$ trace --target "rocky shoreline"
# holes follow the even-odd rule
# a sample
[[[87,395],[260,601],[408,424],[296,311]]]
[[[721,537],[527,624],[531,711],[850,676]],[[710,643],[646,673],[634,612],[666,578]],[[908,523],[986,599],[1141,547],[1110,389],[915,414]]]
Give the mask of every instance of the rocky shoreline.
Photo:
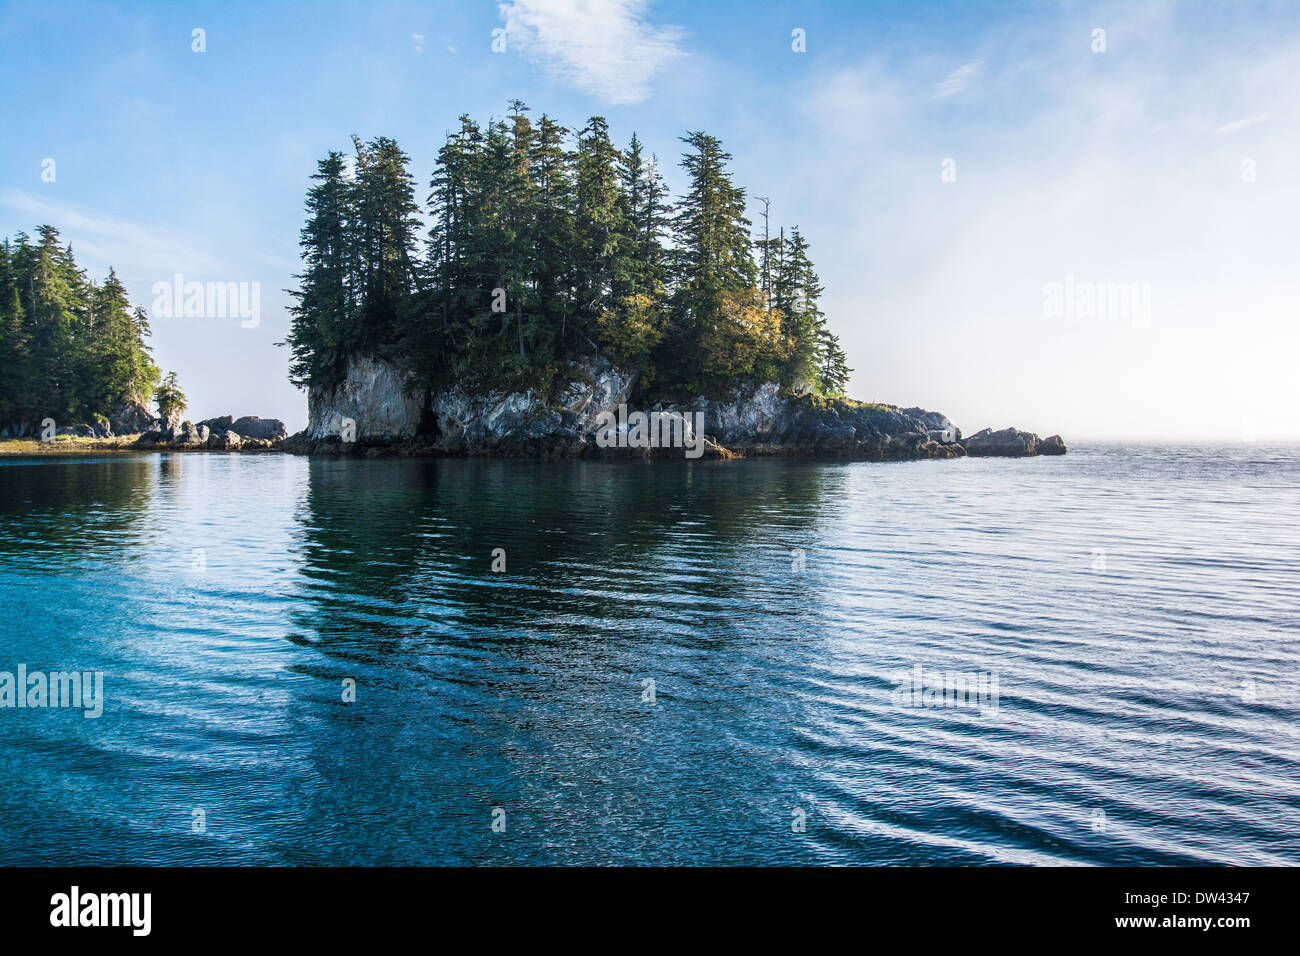
[[[637,378],[603,361],[574,367],[570,385],[549,401],[533,393],[469,394],[457,389],[421,396],[409,387],[409,376],[396,366],[375,358],[353,357],[339,386],[309,390],[309,426],[290,437],[282,421],[252,416],[161,422],[139,403],[128,403],[106,421],[58,429],[55,442],[11,442],[7,451],[59,452],[144,450],[245,452],[274,451],[304,455],[641,459],[789,457],[876,461],[1063,455],[1068,451],[1059,434],[1045,438],[1014,428],[984,429],[967,437],[943,414],[923,409],[783,394],[774,382],[738,390],[726,398],[658,402],[644,409],[628,411]],[[672,436],[658,423],[680,419],[692,454],[687,454],[681,441],[659,443],[655,435]],[[35,439],[30,428],[10,429],[2,437]],[[634,423],[638,414],[649,424],[649,438]]]
[[[603,447],[597,436],[610,420],[626,421],[636,379],[603,361],[574,367],[571,384],[550,402],[531,392],[473,395],[454,389],[421,397],[409,387],[409,377],[395,365],[370,357],[353,357],[342,382],[332,389],[314,388],[309,391],[309,426],[277,446],[296,454],[324,455],[478,456],[542,458],[682,458],[683,447]],[[766,383],[723,398],[680,402],[663,401],[641,410],[647,416],[702,416],[704,458],[805,457],[890,461],[976,457],[1024,457],[1065,454],[1068,448],[1058,434],[1044,439],[1019,429],[983,430],[967,437],[944,415],[922,409],[782,395],[776,383]],[[627,444],[629,429],[621,423],[616,429],[621,446]]]

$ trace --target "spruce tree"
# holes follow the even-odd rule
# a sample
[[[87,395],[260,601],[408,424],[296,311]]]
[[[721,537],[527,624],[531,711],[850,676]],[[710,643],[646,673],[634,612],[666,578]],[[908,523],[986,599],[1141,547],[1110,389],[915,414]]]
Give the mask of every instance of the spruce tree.
[[[0,247],[0,427],[16,424],[30,413],[24,396],[27,390],[27,339],[18,284],[11,259],[10,242],[6,239]]]
[[[574,158],[575,174],[575,208],[574,217],[576,265],[574,276],[578,314],[578,334],[590,341],[602,317],[615,309],[615,282],[623,271],[622,258],[627,251],[628,230],[619,182],[620,153],[610,140],[607,122],[603,117],[594,116],[580,133]]]
[[[745,192],[733,184],[724,164],[731,158],[715,137],[697,130],[681,138],[691,149],[683,155],[682,165],[689,177],[689,190],[678,204],[672,223],[676,245],[674,260],[675,284],[672,333],[661,352],[662,362],[689,391],[707,390],[711,384],[702,380],[702,346],[705,335],[722,319],[728,293],[740,294],[755,288],[756,269],[750,250],[749,221],[745,216]]]
[[[360,310],[358,327],[349,330],[345,336],[348,348],[372,354],[388,354],[414,317],[411,312],[418,269],[414,254],[419,207],[414,199],[415,182],[408,170],[409,158],[392,138],[380,137],[364,144],[354,137],[356,156],[353,235],[359,249],[357,268],[360,284]]]
[[[639,139],[634,133],[627,149],[623,155],[620,173],[629,246],[622,258],[623,270],[620,278],[624,285],[621,291],[625,295],[643,295],[658,303],[664,296],[668,282],[666,255],[663,241],[670,227],[667,191],[655,157],[646,157]]]
[[[165,426],[177,423],[187,407],[187,398],[180,389],[175,371],[170,371],[163,378],[155,393],[154,398],[159,417]]]
[[[554,356],[563,357],[571,328],[573,305],[572,280],[577,260],[575,255],[574,184],[570,158],[565,148],[566,129],[544,114],[540,119],[533,145],[532,169],[534,181],[535,218],[534,273],[538,312],[554,343]]]
[[[294,385],[333,384],[342,376],[347,352],[360,345],[358,313],[353,294],[351,268],[354,258],[351,249],[354,192],[345,175],[346,166],[343,154],[332,150],[318,165],[306,203],[308,218],[299,238],[305,270],[298,277],[299,289],[289,291],[296,301],[290,308],[291,326],[287,342],[291,351],[290,380]]]

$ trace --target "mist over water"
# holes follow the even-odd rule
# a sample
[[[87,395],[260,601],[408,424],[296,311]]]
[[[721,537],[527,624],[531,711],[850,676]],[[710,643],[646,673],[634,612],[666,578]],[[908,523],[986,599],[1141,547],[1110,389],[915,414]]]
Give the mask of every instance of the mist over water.
[[[288,864],[407,863],[1107,864],[1300,863],[1300,544],[1300,448],[1089,446],[1058,458],[877,464],[776,461],[625,463],[468,460],[316,460],[278,455],[153,455],[0,460],[0,670],[102,670],[105,711],[97,720],[70,709],[0,709],[0,863]],[[924,677],[996,677],[992,707],[899,692],[919,666]],[[504,809],[506,832],[493,832],[493,808]]]

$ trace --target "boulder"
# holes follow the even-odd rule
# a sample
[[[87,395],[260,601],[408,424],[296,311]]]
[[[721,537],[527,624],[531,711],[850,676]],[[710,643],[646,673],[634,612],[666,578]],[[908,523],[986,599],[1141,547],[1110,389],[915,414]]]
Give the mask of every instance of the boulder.
[[[212,430],[207,440],[207,447],[211,449],[226,450],[239,450],[242,443],[242,437],[231,428],[224,431]]]
[[[553,404],[532,391],[472,395],[454,387],[432,396],[430,414],[437,450],[456,452],[501,452],[513,454],[579,454],[594,447],[594,435],[603,413],[616,413],[619,404],[627,401],[636,375],[623,372],[604,361],[574,366],[571,380]],[[361,425],[364,419],[358,419],[358,441],[366,441],[368,437]]]
[[[200,427],[207,426],[212,432],[223,432],[231,428],[233,424],[233,420],[232,416],[227,415],[219,417],[205,420],[198,423]]]
[[[928,411],[917,407],[901,409],[902,414],[908,415],[921,423],[932,440],[945,444],[949,444],[959,441],[962,437],[961,430],[954,425],[948,418],[940,413]]]
[[[986,428],[964,439],[961,443],[970,457],[1019,457],[1032,456],[1038,453],[1039,438],[1034,434],[1009,427],[996,431]]]
[[[151,413],[147,406],[137,401],[130,401],[124,403],[108,416],[108,424],[111,433],[117,435],[127,435],[144,433],[154,429],[159,423],[157,417]]]
[[[201,444],[200,434],[198,429],[192,422],[186,421],[173,431],[174,436],[171,440],[171,444],[176,447],[197,445]]]
[[[274,442],[286,438],[288,434],[283,422],[275,419],[263,419],[257,416],[245,416],[234,421],[226,428],[232,428],[244,438],[263,440]]]
[[[1039,444],[1038,453],[1041,455],[1063,455],[1067,453],[1067,448],[1060,435],[1052,435],[1045,439]]]

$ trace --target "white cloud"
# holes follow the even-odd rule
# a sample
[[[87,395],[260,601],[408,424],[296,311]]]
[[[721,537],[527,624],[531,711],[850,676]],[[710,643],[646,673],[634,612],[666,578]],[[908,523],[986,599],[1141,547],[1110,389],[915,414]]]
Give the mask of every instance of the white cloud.
[[[177,271],[195,274],[212,274],[221,271],[224,261],[191,244],[185,229],[167,231],[116,218],[78,205],[13,189],[0,193],[0,208],[7,210],[25,232],[34,233],[34,225],[48,223],[56,226],[64,243],[72,243],[78,262],[88,266],[97,278],[112,266],[124,281],[132,279],[151,282]]]
[[[518,48],[553,75],[597,99],[615,105],[637,104],[650,97],[652,80],[667,64],[684,53],[678,45],[683,33],[678,27],[658,27],[647,21],[645,0],[515,0],[497,5],[506,26],[507,49]]]
[[[944,80],[934,85],[934,98],[943,98],[955,95],[964,91],[978,76],[982,68],[980,60],[963,65],[951,73]]]
[[[414,48],[419,55],[423,53],[424,35],[414,33],[409,35],[414,42]]]
[[[907,51],[878,50],[873,61],[835,72],[829,63],[794,92],[807,103],[804,147],[768,164],[782,208],[795,210],[827,290],[822,304],[856,371],[849,392],[856,398],[938,407],[965,429],[1012,424],[1080,439],[1236,439],[1243,416],[1254,419],[1260,440],[1296,438],[1294,376],[1285,371],[1300,345],[1295,304],[1300,298],[1294,209],[1300,209],[1300,184],[1285,161],[1300,149],[1300,108],[1292,94],[1300,77],[1300,33],[1203,48],[1196,18],[1148,29],[1149,8],[1141,7],[1139,24],[1110,19],[1110,35],[1152,37],[1142,56],[1122,63],[1076,49],[1087,31],[1017,29],[1017,48],[984,57],[975,84],[987,109],[971,116],[923,108],[941,74]],[[1145,283],[1151,294],[1149,323],[1110,318],[1069,322],[1047,315],[1044,287],[1067,278]],[[957,182],[941,181],[941,158],[956,156]],[[988,50],[1003,41],[997,36],[971,38]],[[1247,156],[1258,169],[1257,179],[1243,176]]]
[[[1258,115],[1245,118],[1228,123],[1218,127],[1213,131],[1215,135],[1224,135],[1236,132],[1249,127],[1266,120],[1270,117],[1268,113]]]

